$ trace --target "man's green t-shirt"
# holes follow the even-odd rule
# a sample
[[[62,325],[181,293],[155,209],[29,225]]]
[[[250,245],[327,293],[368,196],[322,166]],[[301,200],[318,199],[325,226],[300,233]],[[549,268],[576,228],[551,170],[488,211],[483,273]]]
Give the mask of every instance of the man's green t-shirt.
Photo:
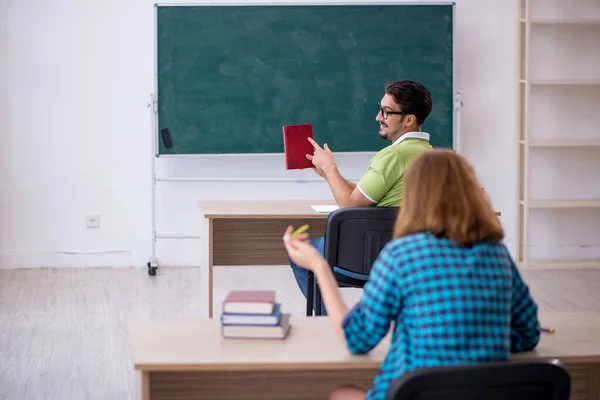
[[[400,206],[402,201],[403,179],[405,173],[411,161],[417,156],[424,152],[433,149],[428,140],[429,134],[421,132],[412,132],[391,145],[381,150],[370,160],[366,174],[360,180],[357,185],[358,189],[371,201],[382,207],[393,207]]]

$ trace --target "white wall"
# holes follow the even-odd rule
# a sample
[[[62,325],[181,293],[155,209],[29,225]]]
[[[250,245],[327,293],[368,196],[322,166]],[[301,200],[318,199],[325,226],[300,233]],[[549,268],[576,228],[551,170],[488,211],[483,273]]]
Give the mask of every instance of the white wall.
[[[154,8],[151,0],[101,0],[94,2],[25,0],[19,1],[1,0],[0,5],[0,199],[0,268],[51,266],[144,266],[151,253],[151,119],[146,104],[153,89],[153,28]],[[516,3],[511,0],[457,0],[456,57],[458,91],[462,92],[464,107],[461,113],[461,152],[471,159],[506,228],[506,242],[513,254],[516,249],[516,91]],[[159,240],[156,253],[161,265],[201,265],[204,261],[205,234],[203,220],[196,203],[201,199],[268,198],[326,198],[330,196],[324,183],[162,183],[157,184],[158,233],[201,234],[203,239]],[[311,171],[292,173],[284,171],[281,157],[268,156],[247,158],[213,157],[205,159],[160,159],[157,164],[159,176],[249,177],[313,177]],[[368,161],[365,157],[346,158],[338,157],[342,172],[349,178],[359,178]],[[100,229],[86,229],[85,218],[87,213],[100,213]]]

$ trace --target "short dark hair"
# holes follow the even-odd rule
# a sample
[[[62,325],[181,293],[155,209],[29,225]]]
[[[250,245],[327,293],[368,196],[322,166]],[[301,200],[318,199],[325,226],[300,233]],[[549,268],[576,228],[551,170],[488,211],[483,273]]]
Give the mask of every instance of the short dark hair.
[[[422,84],[411,80],[397,80],[389,82],[385,85],[385,92],[393,97],[395,102],[400,106],[400,111],[415,115],[417,121],[417,125],[421,126],[429,115],[432,109],[432,103],[430,91]]]

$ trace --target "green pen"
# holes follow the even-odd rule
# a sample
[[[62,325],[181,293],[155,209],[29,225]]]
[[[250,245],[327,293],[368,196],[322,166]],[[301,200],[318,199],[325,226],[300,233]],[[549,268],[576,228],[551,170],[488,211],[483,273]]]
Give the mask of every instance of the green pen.
[[[308,230],[309,226],[310,225],[306,224],[304,225],[303,225],[294,231],[291,235],[292,238],[294,238]]]

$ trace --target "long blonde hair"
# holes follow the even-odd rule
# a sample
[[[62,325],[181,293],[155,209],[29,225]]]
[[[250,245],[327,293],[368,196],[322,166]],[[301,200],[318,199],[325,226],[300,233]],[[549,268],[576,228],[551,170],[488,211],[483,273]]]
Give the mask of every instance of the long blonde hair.
[[[403,190],[403,201],[394,231],[395,238],[418,232],[429,231],[439,237],[448,238],[462,246],[471,246],[474,242],[484,240],[501,241],[504,236],[504,231],[486,195],[481,187],[469,162],[462,156],[451,150],[439,149],[423,153],[413,160],[405,175]]]

